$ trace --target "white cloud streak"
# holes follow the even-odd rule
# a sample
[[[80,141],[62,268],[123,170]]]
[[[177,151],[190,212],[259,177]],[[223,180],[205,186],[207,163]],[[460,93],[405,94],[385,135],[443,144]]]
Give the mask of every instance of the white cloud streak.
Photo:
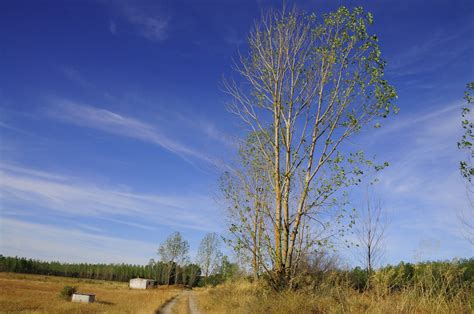
[[[128,21],[130,23],[135,26],[140,35],[151,41],[158,42],[165,40],[168,36],[169,21],[170,17],[165,15],[159,7],[155,6],[141,6],[136,3],[123,3],[121,7],[121,11],[123,15]]]
[[[466,35],[472,32],[473,24],[469,24],[459,28],[457,32],[453,33],[449,33],[445,30],[433,31],[431,35],[423,41],[417,43],[409,47],[405,47],[404,50],[394,56],[388,66],[388,72],[400,76],[415,75],[431,71],[435,71],[445,67],[448,64],[458,61],[457,59],[460,55],[464,54],[470,50],[473,42],[472,39],[466,39]],[[431,66],[427,67],[426,64],[427,60],[431,60]],[[426,84],[426,80],[424,80],[422,85]]]
[[[213,165],[217,165],[221,164],[217,160],[203,152],[194,149],[184,144],[165,135],[155,127],[147,123],[137,119],[118,114],[108,110],[80,104],[65,100],[49,108],[49,114],[56,119],[83,127],[93,128],[108,133],[132,138],[158,145],[190,162],[189,157],[195,158]]]
[[[5,204],[16,204],[16,207],[40,208],[54,211],[70,217],[94,217],[108,220],[139,228],[150,229],[161,225],[176,228],[204,231],[214,231],[219,230],[213,201],[203,196],[190,195],[176,196],[165,196],[152,194],[134,193],[128,190],[107,186],[98,186],[93,183],[70,178],[54,174],[45,174],[39,171],[15,166],[2,165],[0,169],[0,194],[2,201],[0,208],[5,211]],[[137,219],[146,222],[141,224]]]
[[[11,256],[17,255],[26,257],[39,258],[45,260],[58,260],[64,262],[112,263],[124,263],[144,264],[148,261],[149,257],[153,256],[156,249],[156,243],[152,243],[118,238],[100,235],[95,235],[78,230],[49,225],[28,222],[2,217],[0,224],[0,247],[3,254]]]
[[[447,259],[458,257],[471,257],[473,247],[464,239],[458,217],[459,211],[469,208],[470,204],[466,192],[466,188],[459,172],[459,161],[463,158],[456,145],[462,133],[461,122],[461,104],[457,102],[438,106],[429,106],[424,110],[394,117],[377,131],[369,130],[358,139],[356,143],[363,143],[372,151],[377,152],[377,161],[390,161],[390,166],[376,175],[381,181],[374,186],[374,195],[382,200],[391,220],[386,242],[386,249],[384,263],[397,263],[401,260],[408,261]],[[352,194],[356,207],[360,208],[362,189],[355,189]],[[353,248],[346,256],[356,265],[353,255],[348,254],[357,251]],[[437,243],[436,248],[426,249],[427,243]]]
[[[462,237],[460,230],[460,223],[457,215],[458,211],[469,207],[469,201],[466,195],[466,190],[459,172],[459,162],[461,155],[456,146],[461,134],[461,128],[460,103],[439,107],[423,112],[419,112],[413,117],[394,117],[395,121],[379,134],[372,138],[373,146],[380,148],[387,147],[388,151],[381,153],[379,157],[389,161],[391,165],[379,175],[380,181],[378,188],[379,193],[387,203],[395,219],[393,237],[400,239],[410,235],[410,243],[405,243],[405,255],[409,246],[421,243],[428,238],[440,242],[439,257],[450,258],[467,254],[451,249],[463,247],[469,248],[468,243]],[[412,256],[397,256],[409,260]],[[393,238],[394,243],[402,241]],[[396,146],[396,150],[390,149]]]

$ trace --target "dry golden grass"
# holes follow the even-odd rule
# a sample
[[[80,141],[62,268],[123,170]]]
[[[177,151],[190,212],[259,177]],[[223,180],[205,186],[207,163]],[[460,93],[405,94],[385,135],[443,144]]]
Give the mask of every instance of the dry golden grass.
[[[410,291],[405,291],[389,294],[359,293],[347,287],[333,285],[324,287],[317,291],[293,291],[277,293],[246,281],[231,282],[212,288],[202,288],[183,293],[177,300],[172,309],[173,313],[190,313],[189,300],[192,296],[196,300],[202,313],[347,313],[472,313],[472,306],[463,298],[448,299],[441,295],[435,297],[421,296]],[[163,287],[151,290],[130,290],[126,283],[46,276],[0,273],[0,312],[69,313],[153,313],[167,301],[180,293],[183,289]],[[96,294],[96,302],[91,304],[82,304],[65,301],[59,297],[59,292],[65,285],[78,286],[80,292]]]
[[[359,293],[347,287],[333,287],[324,291],[313,292],[305,291],[292,291],[277,293],[247,282],[239,282],[235,283],[228,283],[212,288],[197,289],[199,306],[203,313],[307,313],[472,313],[471,305],[461,299],[448,300],[442,297],[431,298],[415,295],[407,291],[381,296],[374,293]]]
[[[148,290],[130,290],[127,283],[48,276],[0,273],[0,312],[5,313],[11,312],[60,313],[153,313],[169,299],[178,294],[182,289],[164,287]],[[78,292],[96,294],[96,302],[89,304],[74,303],[59,298],[59,292],[65,285],[78,286]]]

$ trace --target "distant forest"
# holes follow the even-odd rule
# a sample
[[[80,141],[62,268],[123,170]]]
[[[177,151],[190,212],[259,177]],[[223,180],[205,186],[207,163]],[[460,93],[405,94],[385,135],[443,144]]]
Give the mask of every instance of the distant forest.
[[[42,261],[20,257],[6,257],[0,254],[0,272],[9,272],[70,277],[77,278],[118,281],[126,282],[130,279],[137,277],[155,279],[159,285],[166,285],[171,277],[170,284],[181,284],[190,286],[215,285],[223,282],[231,278],[246,277],[251,280],[252,276],[240,269],[237,264],[231,263],[225,258],[218,273],[206,277],[202,276],[200,267],[195,264],[180,266],[174,263],[170,265],[166,263],[152,261],[147,265],[113,264],[89,264],[85,263],[75,264]],[[323,258],[308,265],[303,273],[317,280],[323,281],[329,277],[337,282],[342,281],[348,282],[353,289],[363,291],[368,285],[369,277],[376,281],[385,282],[392,292],[415,287],[424,289],[431,288],[444,293],[458,291],[461,287],[474,285],[474,258],[449,261],[443,261],[423,262],[414,264],[402,262],[394,266],[386,266],[378,269],[370,277],[365,269],[358,267],[349,270],[338,267],[334,261]]]
[[[127,282],[129,279],[137,277],[155,279],[159,285],[168,284],[168,279],[170,284],[182,284],[192,286],[197,286],[201,273],[200,266],[193,264],[189,264],[184,266],[180,266],[175,263],[170,264],[161,262],[156,262],[152,261],[147,265],[115,264],[62,263],[58,262],[48,262],[20,257],[7,257],[0,254],[0,272],[7,272],[24,273],[31,274],[61,276],[79,278],[118,281]]]

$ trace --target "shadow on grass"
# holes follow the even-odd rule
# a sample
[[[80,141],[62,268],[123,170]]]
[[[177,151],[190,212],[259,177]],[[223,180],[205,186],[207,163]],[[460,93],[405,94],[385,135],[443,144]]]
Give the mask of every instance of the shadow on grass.
[[[115,305],[115,303],[107,301],[96,301],[94,302],[98,304],[109,305]]]

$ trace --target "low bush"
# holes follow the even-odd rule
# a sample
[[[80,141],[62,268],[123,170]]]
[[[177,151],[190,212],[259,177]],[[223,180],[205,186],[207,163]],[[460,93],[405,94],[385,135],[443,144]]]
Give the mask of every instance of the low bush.
[[[59,295],[62,299],[69,300],[71,300],[73,294],[77,292],[77,287],[73,286],[64,286],[60,292]]]

